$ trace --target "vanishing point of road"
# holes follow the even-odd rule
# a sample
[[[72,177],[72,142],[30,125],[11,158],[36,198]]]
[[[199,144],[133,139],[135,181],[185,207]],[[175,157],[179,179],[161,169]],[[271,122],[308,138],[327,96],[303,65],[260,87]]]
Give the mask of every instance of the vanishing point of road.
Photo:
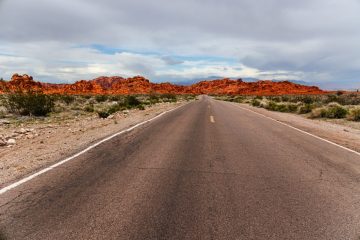
[[[103,143],[76,158],[0,195],[0,236],[6,239],[159,239],[300,239],[351,239],[358,240],[360,236],[360,155],[316,138],[229,103],[203,96],[200,100],[185,105],[135,129]]]

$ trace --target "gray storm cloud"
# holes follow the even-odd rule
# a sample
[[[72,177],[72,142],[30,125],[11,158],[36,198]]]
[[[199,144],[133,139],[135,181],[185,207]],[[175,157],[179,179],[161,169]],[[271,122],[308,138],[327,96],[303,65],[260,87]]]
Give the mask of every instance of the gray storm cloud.
[[[174,56],[212,56],[237,59],[239,63],[263,72],[272,71],[284,71],[297,73],[303,80],[325,82],[357,82],[360,71],[360,0],[306,0],[302,1],[274,0],[235,0],[217,1],[213,0],[201,1],[188,0],[176,1],[161,0],[145,1],[133,0],[129,1],[105,0],[101,1],[83,0],[64,0],[58,1],[36,0],[1,0],[0,5],[0,55],[4,55],[2,63],[6,69],[16,70],[16,66],[9,65],[4,56],[6,54],[21,58],[22,64],[28,60],[30,65],[36,62],[37,69],[56,66],[56,57],[60,57],[65,61],[88,61],[94,64],[106,64],[112,59],[86,59],[86,57],[99,58],[91,53],[78,54],[78,58],[72,54],[65,55],[72,46],[99,44],[139,52],[156,52],[160,54],[159,60],[169,65],[174,65]],[[136,63],[127,64],[130,72],[134,71],[140,74],[144,71],[151,77],[155,76],[159,62],[154,59],[155,65],[145,66],[141,62],[137,67]],[[52,51],[65,51],[54,55]],[[161,66],[163,73],[166,66]]]

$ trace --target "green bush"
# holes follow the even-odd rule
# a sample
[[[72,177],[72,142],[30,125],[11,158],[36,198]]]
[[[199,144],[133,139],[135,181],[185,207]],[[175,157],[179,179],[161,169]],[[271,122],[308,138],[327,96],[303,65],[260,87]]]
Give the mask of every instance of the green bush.
[[[338,96],[337,95],[333,95],[329,94],[331,95],[327,95],[325,101],[324,99],[324,103],[326,103],[337,102],[338,100]]]
[[[312,110],[311,117],[316,118],[320,117],[321,118],[334,118],[336,119],[345,118],[348,113],[348,110],[342,106],[338,104],[330,104],[326,107],[316,108]]]
[[[136,107],[142,103],[142,102],[135,97],[136,96],[130,95],[128,96],[126,96],[124,100],[125,107],[126,105],[127,107],[128,108],[132,108]]]
[[[298,105],[294,104],[287,104],[288,113],[289,112],[297,112],[298,108]]]
[[[281,99],[283,102],[288,102],[290,99],[290,97],[285,95],[286,96],[282,96]]]
[[[271,101],[264,107],[269,110],[276,111],[277,107],[277,104],[275,102]]]
[[[89,112],[94,112],[94,105],[92,104],[85,106],[84,111]]]
[[[345,108],[339,105],[338,105],[329,106],[329,107],[326,112],[325,115],[327,118],[337,118],[337,119],[341,118],[345,118],[348,112],[349,111]]]
[[[242,96],[237,96],[233,98],[233,102],[242,103],[244,103],[242,102],[246,99]]]
[[[288,103],[278,103],[271,101],[264,107],[267,109],[272,111],[285,112],[296,112],[298,107],[296,104]]]
[[[149,96],[149,100],[151,104],[155,104],[159,102],[159,96],[155,94],[150,94]]]
[[[92,98],[92,95],[81,95],[81,97],[85,99],[89,99]]]
[[[18,91],[20,92],[12,93],[8,94],[6,99],[5,106],[9,112],[16,113],[21,115],[40,116],[45,116],[54,110],[54,98],[48,95],[46,95],[40,92],[35,92],[31,91],[27,92],[22,92]]]
[[[309,113],[316,107],[312,104],[307,103],[304,105],[299,107],[299,111],[297,112],[300,114],[304,114]]]
[[[274,110],[275,111],[284,112],[288,112],[288,108],[286,104],[277,104]]]
[[[314,101],[314,99],[313,98],[309,96],[305,96],[302,100],[302,102],[306,104],[307,105],[309,105],[313,103]]]
[[[261,102],[257,99],[253,99],[251,103],[252,107],[253,106],[259,107],[261,104]]]
[[[59,95],[59,100],[60,100],[66,104],[68,105],[75,101],[75,97],[72,95]]]
[[[112,95],[108,98],[112,101],[121,101],[123,98],[123,96],[121,95]]]
[[[272,101],[276,102],[277,103],[281,102],[281,97],[277,96],[271,96],[268,98]]]
[[[142,105],[138,105],[138,109],[141,110],[145,110],[145,107]]]
[[[349,114],[350,121],[351,120],[356,121],[360,121],[360,108],[354,108],[356,109],[352,109]]]
[[[100,103],[100,102],[104,102],[108,100],[108,96],[106,95],[96,95],[95,98],[96,101]]]
[[[175,94],[170,94],[170,93],[168,94],[162,94],[161,97],[162,98],[164,102],[177,102],[177,98]]]
[[[125,107],[119,104],[115,104],[111,106],[110,106],[107,111],[109,114],[113,114],[121,110],[127,109]]]
[[[98,114],[99,117],[102,118],[106,118],[110,116],[110,115],[111,114],[106,111],[99,111]]]

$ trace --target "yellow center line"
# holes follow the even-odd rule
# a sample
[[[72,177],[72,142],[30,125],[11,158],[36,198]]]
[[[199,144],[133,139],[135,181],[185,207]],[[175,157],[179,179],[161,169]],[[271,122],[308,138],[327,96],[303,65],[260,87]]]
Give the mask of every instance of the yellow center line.
[[[210,121],[211,123],[215,123],[215,121],[214,116],[210,116]]]

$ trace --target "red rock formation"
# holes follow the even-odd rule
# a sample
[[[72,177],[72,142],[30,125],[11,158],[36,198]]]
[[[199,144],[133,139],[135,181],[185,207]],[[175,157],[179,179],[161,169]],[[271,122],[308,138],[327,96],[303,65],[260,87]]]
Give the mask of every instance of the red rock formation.
[[[13,91],[28,91],[30,90],[35,91],[40,91],[42,88],[42,83],[34,81],[32,76],[30,76],[26,74],[22,75],[14,74],[9,82],[6,84],[5,85],[6,90]]]
[[[14,74],[10,82],[0,82],[0,88],[7,89],[11,91],[21,90],[26,91],[32,90],[39,91],[49,94],[136,94],[163,93],[186,94],[233,94],[256,95],[272,95],[295,94],[321,94],[325,92],[314,86],[311,87],[297,84],[288,81],[278,82],[269,81],[243,82],[241,79],[237,80],[224,79],[208,81],[202,81],[190,86],[182,86],[169,83],[152,83],[147,79],[141,76],[136,76],[131,78],[113,77],[99,77],[91,81],[84,80],[78,81],[73,84],[55,84],[36,82],[31,76]]]

